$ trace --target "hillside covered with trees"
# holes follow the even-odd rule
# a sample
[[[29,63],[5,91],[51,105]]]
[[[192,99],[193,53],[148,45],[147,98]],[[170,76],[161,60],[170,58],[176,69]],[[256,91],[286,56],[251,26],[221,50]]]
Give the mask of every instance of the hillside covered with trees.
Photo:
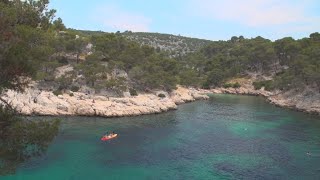
[[[90,35],[71,30],[65,30],[57,34],[54,39],[52,48],[53,52],[52,56],[43,62],[35,77],[39,81],[43,82],[44,85],[49,85],[52,90],[64,91],[69,90],[73,87],[79,88],[82,86],[86,86],[90,89],[98,93],[102,90],[109,91],[114,91],[120,93],[126,91],[130,88],[141,90],[159,88],[169,90],[173,89],[178,82],[178,78],[175,73],[178,71],[178,64],[177,60],[169,58],[162,52],[158,52],[153,48],[149,46],[142,46],[134,41],[130,41],[120,35],[109,33]],[[63,66],[71,67],[71,70],[65,73],[60,76],[56,76],[56,69]]]
[[[260,37],[250,39],[246,39],[242,36],[238,37],[233,37],[228,41],[220,41],[214,42],[195,53],[186,56],[181,59],[183,66],[192,74],[197,75],[203,87],[214,87],[221,86],[227,80],[234,77],[245,76],[252,74],[263,76],[271,77],[272,80],[257,82],[255,83],[256,87],[263,86],[270,90],[275,89],[286,90],[296,88],[303,88],[306,86],[311,86],[320,89],[320,33],[312,33],[309,37],[297,40],[290,37],[280,39],[273,42],[267,39]]]
[[[124,32],[108,33],[97,31],[82,31],[66,28],[61,18],[54,18],[55,10],[47,9],[48,0],[26,2],[14,1],[2,1],[1,6],[3,14],[1,20],[1,66],[3,70],[0,73],[2,91],[6,89],[22,89],[27,83],[27,78],[20,77],[30,77],[39,83],[39,88],[54,91],[57,95],[70,90],[98,93],[105,92],[111,92],[115,95],[121,96],[123,92],[147,91],[153,89],[161,89],[169,91],[175,88],[177,84],[206,88],[223,86],[230,78],[247,76],[254,73],[263,77],[269,77],[267,81],[263,78],[254,84],[258,88],[264,86],[269,89],[279,89],[284,90],[307,86],[320,87],[319,76],[319,41],[320,37],[319,33],[313,33],[309,37],[298,40],[288,37],[274,41],[259,37],[249,39],[242,37],[233,37],[227,41],[210,41],[156,33],[133,33],[129,31]]]
[[[122,35],[122,36],[127,38],[129,40],[137,42],[142,45],[146,45],[150,46],[154,48],[159,52],[160,51],[166,52],[169,56],[170,57],[174,57],[183,56],[187,54],[195,52],[200,49],[209,44],[212,41],[202,39],[185,37],[178,35],[179,36],[168,34],[154,33],[140,32],[136,32],[126,31],[120,34]]]
[[[123,37],[130,41],[136,42],[142,46],[149,46],[154,48],[157,52],[161,52],[165,53],[169,57],[176,57],[183,56],[188,54],[193,53],[199,50],[212,42],[212,41],[208,40],[195,38],[185,37],[180,35],[164,34],[159,33],[139,32],[126,31],[122,32],[118,31],[115,34]],[[91,36],[96,35],[102,35],[107,33],[100,31],[77,30],[76,30],[74,30],[85,35]]]

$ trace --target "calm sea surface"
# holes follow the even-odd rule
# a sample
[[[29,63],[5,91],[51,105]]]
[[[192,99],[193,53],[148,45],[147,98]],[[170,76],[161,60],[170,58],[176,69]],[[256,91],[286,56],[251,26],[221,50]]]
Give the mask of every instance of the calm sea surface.
[[[191,103],[179,106],[179,110],[156,115],[122,118],[109,118],[73,117],[62,118],[62,124],[58,135],[52,143],[44,156],[34,158],[20,166],[17,170],[16,174],[7,176],[0,176],[0,180],[71,180],[92,179],[96,180],[103,179],[163,179],[167,180],[206,179],[320,179],[320,117],[292,111],[272,106],[262,98],[246,96],[222,95],[214,95],[210,100]],[[113,130],[119,134],[118,138],[107,142],[101,142],[100,137],[108,130]]]

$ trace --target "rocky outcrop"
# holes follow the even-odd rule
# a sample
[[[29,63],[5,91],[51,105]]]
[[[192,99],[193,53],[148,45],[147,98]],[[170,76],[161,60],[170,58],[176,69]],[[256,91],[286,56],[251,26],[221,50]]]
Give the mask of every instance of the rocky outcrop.
[[[318,90],[313,88],[306,87],[304,90],[292,90],[282,93],[277,94],[268,98],[269,102],[278,106],[285,107],[301,111],[310,113],[319,114],[320,116],[320,94]]]
[[[263,88],[259,90],[255,90],[251,85],[246,84],[242,87],[238,88],[217,88],[209,90],[213,93],[220,94],[229,94],[248,95],[261,96],[266,97],[269,102],[275,105],[292,109],[309,113],[320,114],[320,93],[316,89],[307,87],[303,90],[291,90],[286,92],[276,91],[267,91]]]
[[[181,104],[187,102],[191,102],[197,100],[205,99],[209,99],[209,97],[202,92],[198,90],[192,88],[186,89],[188,88],[183,88],[179,86],[178,87],[175,91],[174,90],[171,94],[171,99],[177,104]]]
[[[255,90],[254,86],[252,85],[255,80],[256,82],[256,77],[252,77],[248,78],[239,78],[233,79],[226,83],[230,83],[232,84],[236,83],[240,84],[241,87],[239,88],[219,88],[211,89],[211,92],[221,94],[233,94],[246,95],[250,95],[267,97],[271,96],[275,93],[268,91],[267,91],[263,88],[259,90]]]
[[[15,108],[19,112],[24,115],[46,115],[55,116],[62,115],[85,116],[117,117],[124,116],[134,116],[138,115],[159,113],[175,109],[177,109],[177,104],[193,101],[200,99],[208,99],[208,96],[201,94],[202,92],[194,89],[190,89],[179,87],[174,91],[170,95],[162,98],[157,96],[156,94],[142,94],[134,97],[114,98],[102,96],[87,95],[83,93],[74,92],[71,96],[67,94],[56,96],[51,92],[34,89],[26,89],[25,93],[20,93],[13,91],[6,92],[2,97],[5,100]]]
[[[269,91],[263,90],[265,89],[256,90],[253,88],[247,88],[242,87],[238,88],[218,88],[210,90],[214,93],[219,94],[231,94],[248,95],[260,96],[267,97],[271,96],[275,93]]]

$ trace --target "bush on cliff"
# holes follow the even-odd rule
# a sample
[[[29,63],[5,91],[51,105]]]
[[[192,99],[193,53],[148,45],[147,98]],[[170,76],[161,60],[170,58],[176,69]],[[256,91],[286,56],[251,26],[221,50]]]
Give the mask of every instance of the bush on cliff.
[[[53,91],[53,94],[57,96],[62,95],[62,91],[58,89],[58,90]]]
[[[228,83],[227,83],[223,85],[223,88],[231,88],[232,86],[232,84]]]
[[[76,92],[78,92],[80,88],[77,86],[72,86],[71,89],[71,91]]]
[[[137,96],[138,94],[136,90],[132,88],[130,88],[129,91],[130,95],[133,96]]]
[[[167,97],[166,96],[165,94],[160,93],[159,95],[158,93],[158,97],[163,98]]]
[[[242,86],[237,82],[233,84],[232,87],[235,88],[240,88]]]
[[[255,90],[260,90],[263,86],[265,89],[265,90],[269,91],[274,89],[273,82],[272,80],[265,80],[267,81],[263,81],[253,82],[253,87],[254,85]]]

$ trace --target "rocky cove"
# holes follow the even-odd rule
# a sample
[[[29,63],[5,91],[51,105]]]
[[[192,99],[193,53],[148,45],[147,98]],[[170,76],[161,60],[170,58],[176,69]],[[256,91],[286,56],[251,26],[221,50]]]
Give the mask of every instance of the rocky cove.
[[[119,98],[94,95],[89,95],[75,91],[71,97],[70,94],[55,95],[51,92],[47,91],[41,91],[37,89],[26,89],[25,92],[21,93],[10,90],[5,93],[1,98],[4,100],[18,111],[21,115],[61,116],[92,116],[111,117],[134,116],[148,114],[154,114],[176,109],[178,104],[180,104],[197,100],[210,98],[203,93],[205,92],[190,88],[179,87],[170,93],[160,91],[147,94],[141,94],[137,96]],[[158,97],[160,93],[165,95],[165,97]]]
[[[208,90],[183,87],[178,85],[177,89],[169,93],[162,91],[154,91],[151,93],[142,93],[137,96],[117,97],[108,97],[101,95],[88,94],[81,92],[66,93],[58,96],[49,91],[42,91],[36,88],[28,88],[22,93],[10,90],[5,93],[1,98],[17,110],[20,114],[25,115],[56,116],[89,116],[112,117],[134,116],[159,113],[177,109],[177,105],[198,100],[205,100],[209,98],[208,94],[226,94],[264,96],[270,103],[280,107],[283,107],[314,114],[320,114],[320,95],[314,88],[306,88],[303,90],[292,90],[284,92],[278,91],[267,91],[263,88],[256,91],[250,82],[241,83],[241,88],[216,88]],[[163,94],[165,97],[159,97],[159,94]]]

